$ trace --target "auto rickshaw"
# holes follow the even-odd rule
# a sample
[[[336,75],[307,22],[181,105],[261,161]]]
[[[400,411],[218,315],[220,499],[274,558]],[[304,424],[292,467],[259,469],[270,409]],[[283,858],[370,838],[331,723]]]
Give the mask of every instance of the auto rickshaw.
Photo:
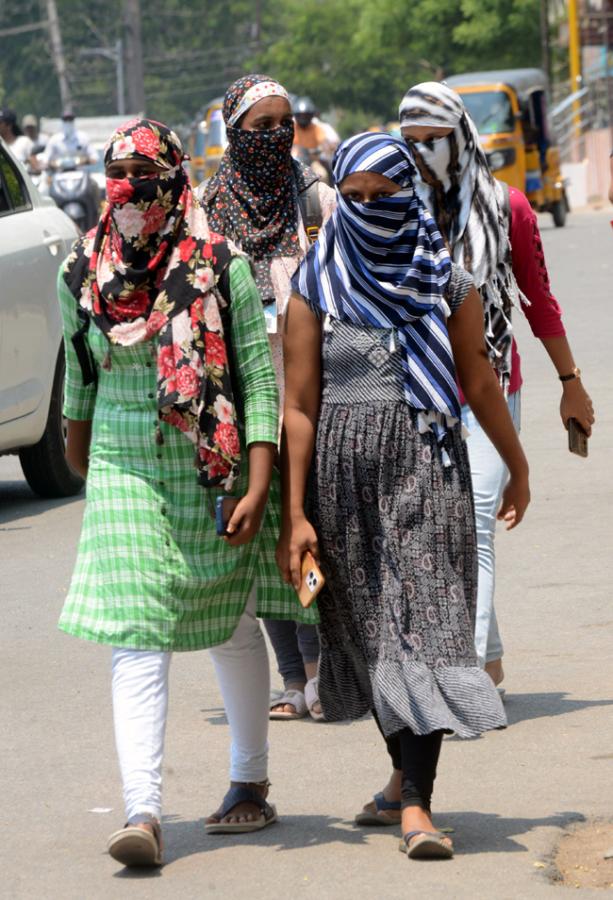
[[[560,167],[559,151],[550,135],[547,115],[546,78],[543,70],[527,69],[474,72],[456,75],[445,79],[445,83],[459,93],[479,132],[490,167],[496,178],[525,192],[533,208],[541,212],[550,212],[557,227],[564,226],[569,208]]]
[[[191,162],[190,169],[190,177],[194,187],[214,175],[218,168],[222,157],[227,145],[227,135],[222,113],[223,97],[214,99],[205,105],[195,120],[189,140]]]

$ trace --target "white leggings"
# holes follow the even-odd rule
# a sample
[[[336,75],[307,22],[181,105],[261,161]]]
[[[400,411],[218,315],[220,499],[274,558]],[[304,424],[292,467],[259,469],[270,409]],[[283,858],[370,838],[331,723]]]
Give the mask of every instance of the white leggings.
[[[162,767],[168,703],[168,681],[171,653],[112,648],[112,687],[115,736],[123,785],[127,821],[141,814],[150,814],[159,819],[161,814]],[[268,745],[267,741],[270,685],[268,658],[265,641],[256,617],[256,600],[254,589],[250,594],[245,610],[230,640],[210,650],[229,723],[232,741],[230,780],[244,782],[260,782],[267,778]]]

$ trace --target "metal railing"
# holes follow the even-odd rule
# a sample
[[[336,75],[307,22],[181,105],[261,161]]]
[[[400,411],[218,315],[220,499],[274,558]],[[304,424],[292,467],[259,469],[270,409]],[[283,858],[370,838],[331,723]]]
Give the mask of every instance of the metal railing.
[[[579,91],[572,94],[567,93],[550,111],[553,134],[560,151],[561,160],[566,162],[577,161],[583,158],[585,150],[585,136],[588,132],[606,129],[612,130],[611,138],[613,143],[613,77],[609,76],[588,81]],[[564,90],[564,85],[558,85],[555,93],[559,97]]]

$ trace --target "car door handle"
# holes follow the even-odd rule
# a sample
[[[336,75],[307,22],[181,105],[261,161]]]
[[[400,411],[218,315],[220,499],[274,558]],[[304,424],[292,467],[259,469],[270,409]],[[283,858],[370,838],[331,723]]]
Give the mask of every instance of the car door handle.
[[[56,257],[59,251],[59,249],[62,243],[62,239],[60,235],[54,234],[49,235],[44,235],[43,239],[43,243],[48,249],[50,253],[53,257]]]

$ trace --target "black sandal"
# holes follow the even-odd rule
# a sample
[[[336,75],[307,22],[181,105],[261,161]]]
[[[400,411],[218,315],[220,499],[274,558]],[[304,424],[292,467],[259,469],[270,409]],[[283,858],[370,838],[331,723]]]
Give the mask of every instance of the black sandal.
[[[246,833],[258,831],[277,821],[278,817],[275,807],[267,802],[255,789],[245,784],[232,786],[225,796],[220,809],[213,815],[221,820],[230,814],[235,807],[242,803],[250,803],[260,808],[261,814],[258,819],[246,822],[227,823],[220,822],[205,823],[205,833],[210,834]]]

